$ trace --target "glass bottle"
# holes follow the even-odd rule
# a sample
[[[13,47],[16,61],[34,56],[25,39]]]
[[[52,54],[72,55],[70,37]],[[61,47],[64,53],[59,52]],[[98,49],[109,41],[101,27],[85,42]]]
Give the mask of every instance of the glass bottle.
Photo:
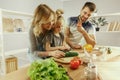
[[[104,47],[102,47],[99,49],[101,53],[100,60],[101,61],[105,61],[106,59],[107,49]]]

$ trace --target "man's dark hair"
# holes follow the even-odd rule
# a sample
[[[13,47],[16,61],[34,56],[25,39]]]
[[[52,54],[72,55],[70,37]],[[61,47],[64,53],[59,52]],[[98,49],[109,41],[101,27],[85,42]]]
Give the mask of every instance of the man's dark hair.
[[[86,2],[83,7],[82,9],[85,9],[83,8],[87,7],[91,10],[89,11],[93,11],[91,12],[95,11],[96,7],[96,5],[92,2]]]

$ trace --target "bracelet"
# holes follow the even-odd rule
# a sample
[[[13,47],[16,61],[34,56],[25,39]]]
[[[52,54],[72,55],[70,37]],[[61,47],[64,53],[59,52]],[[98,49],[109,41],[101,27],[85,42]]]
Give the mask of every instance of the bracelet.
[[[51,57],[52,56],[52,52],[54,51],[50,51],[49,53],[48,51],[48,56]]]
[[[48,54],[49,58],[51,55],[49,52]]]

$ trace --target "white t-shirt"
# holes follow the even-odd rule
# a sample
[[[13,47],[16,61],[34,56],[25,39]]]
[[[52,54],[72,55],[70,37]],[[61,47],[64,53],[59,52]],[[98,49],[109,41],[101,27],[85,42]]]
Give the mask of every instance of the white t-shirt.
[[[77,21],[75,21],[79,18],[75,17],[71,17],[74,18],[70,21],[69,22],[70,34],[71,32],[69,39],[70,37],[70,39],[74,44],[78,44],[82,45],[86,44],[86,41],[81,33],[77,30],[77,26],[75,25],[77,25]],[[88,21],[84,23],[83,22],[83,26],[86,27],[84,29],[89,33],[87,34],[91,34],[95,36],[95,29]]]

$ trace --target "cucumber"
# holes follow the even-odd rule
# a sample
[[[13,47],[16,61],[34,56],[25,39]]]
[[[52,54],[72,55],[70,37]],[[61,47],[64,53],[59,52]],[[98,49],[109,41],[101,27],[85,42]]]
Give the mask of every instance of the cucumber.
[[[66,52],[65,55],[65,57],[69,57],[78,56],[78,53],[76,52]]]

